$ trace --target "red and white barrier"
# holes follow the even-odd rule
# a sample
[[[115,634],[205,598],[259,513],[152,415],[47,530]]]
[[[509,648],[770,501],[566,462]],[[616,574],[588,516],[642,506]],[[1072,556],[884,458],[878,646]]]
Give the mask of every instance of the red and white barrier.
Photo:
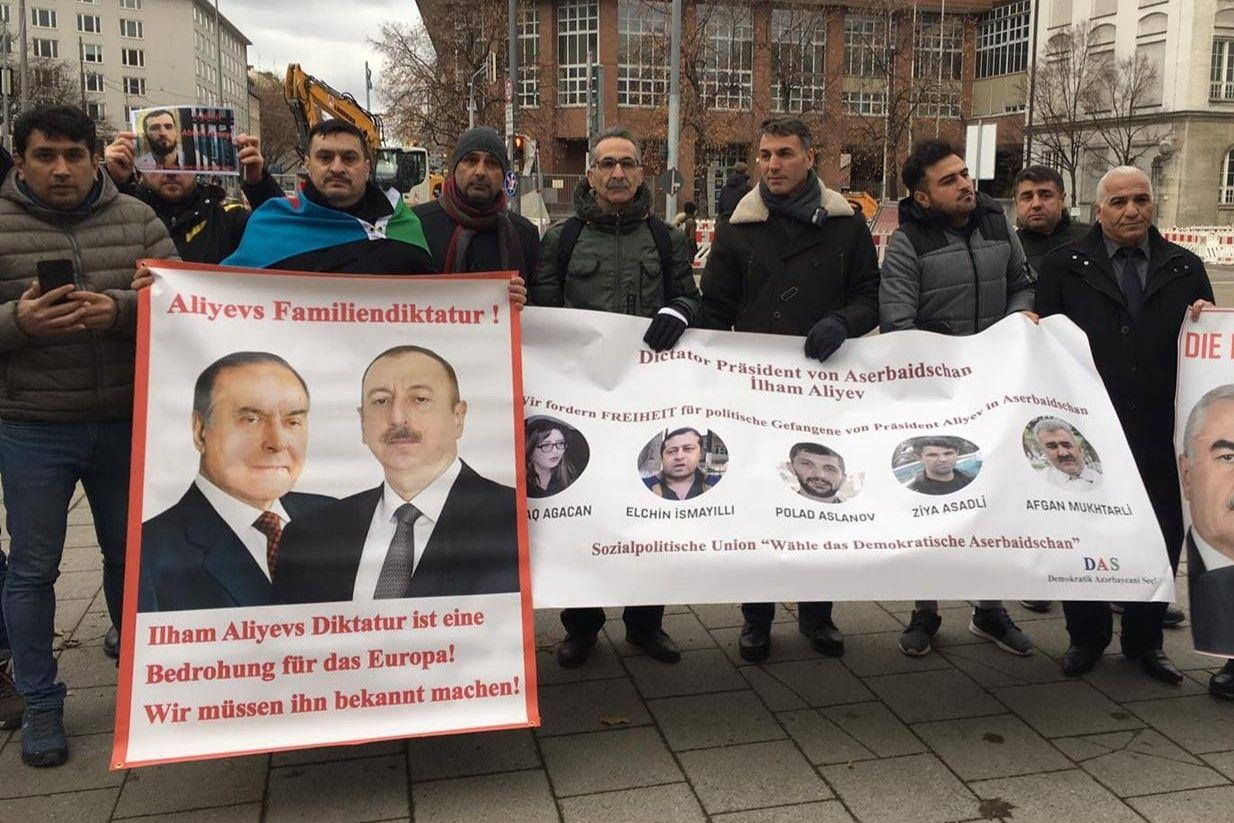
[[[1164,238],[1188,249],[1198,255],[1204,263],[1218,265],[1234,265],[1234,226],[1213,226],[1209,227],[1178,227],[1161,229]]]

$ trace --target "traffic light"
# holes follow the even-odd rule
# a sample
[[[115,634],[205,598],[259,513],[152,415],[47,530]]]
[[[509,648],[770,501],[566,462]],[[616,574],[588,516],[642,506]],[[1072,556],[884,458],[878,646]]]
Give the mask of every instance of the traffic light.
[[[513,138],[513,152],[511,160],[511,167],[518,175],[527,176],[531,174],[536,154],[536,141],[526,135],[516,133]]]

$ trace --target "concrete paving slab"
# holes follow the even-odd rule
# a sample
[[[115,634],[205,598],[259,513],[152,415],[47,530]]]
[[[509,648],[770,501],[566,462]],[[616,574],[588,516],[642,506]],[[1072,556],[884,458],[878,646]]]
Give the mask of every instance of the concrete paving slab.
[[[1186,679],[1180,684],[1168,684],[1147,676],[1141,670],[1138,661],[1129,660],[1120,655],[1106,655],[1105,660],[1082,678],[1108,697],[1117,702],[1137,701],[1204,693],[1208,690],[1192,680]]]
[[[833,620],[846,637],[858,635],[891,632],[900,633],[903,628],[902,623],[875,602],[848,601],[835,604],[833,611]]]
[[[261,755],[146,767],[131,771],[122,789],[115,813],[116,818],[160,814],[248,802],[260,802],[265,792],[269,756]]]
[[[975,782],[969,786],[984,802],[992,814],[1002,811],[1002,817],[1015,823],[1058,823],[1062,821],[1083,821],[1087,823],[1142,823],[1142,819],[1122,801],[1081,770],[1071,770]]]
[[[651,724],[651,717],[630,680],[625,677],[606,680],[593,680],[539,687],[539,700],[542,724],[536,733],[542,737],[602,730],[616,726],[637,726]]]
[[[846,638],[845,654],[843,658],[845,666],[859,676],[863,677],[904,672],[914,672],[951,668],[950,664],[942,655],[932,654],[921,657],[911,657],[902,653],[897,644],[901,632],[890,632]]]
[[[684,779],[671,754],[654,728],[637,728],[546,738],[541,741],[541,749],[548,774],[551,778],[555,795],[562,797],[677,782]]]
[[[1234,713],[1229,702],[1216,699],[1208,695],[1127,703],[1125,708],[1194,754],[1203,754],[1228,751],[1234,738]]]
[[[876,755],[816,709],[810,709],[780,713],[777,718],[813,765],[843,763],[859,760],[874,759]]]
[[[1205,755],[1202,759],[1229,779],[1234,780],[1234,751],[1221,753]]]
[[[0,801],[0,820],[33,823],[104,823],[110,820],[119,787],[87,791],[78,791],[19,798]]]
[[[575,668],[563,668],[558,665],[554,656],[555,648],[546,650],[538,650],[536,657],[538,684],[543,685],[620,677],[627,675],[620,660],[605,636],[601,635],[585,665]]]
[[[367,758],[375,758],[393,755],[401,755],[405,752],[406,740],[399,739],[356,745],[332,746],[272,753],[272,767],[277,767]]]
[[[427,781],[537,768],[542,766],[530,728],[504,731],[412,738],[407,741],[407,757],[409,778],[413,781]]]
[[[713,823],[853,823],[854,819],[844,808],[840,801],[826,801],[715,815],[712,818]]]
[[[825,706],[866,701],[872,699],[873,695],[859,679],[838,659],[819,657],[814,659],[764,664],[762,668],[773,678],[790,689],[810,706]]]
[[[564,823],[613,823],[617,821],[661,821],[665,823],[704,823],[708,819],[687,783],[602,793],[561,799],[561,810]]]
[[[8,798],[106,788],[118,786],[124,781],[124,773],[108,771],[112,742],[112,734],[101,734],[72,738],[69,742],[69,759],[65,764],[52,770],[31,768],[21,762],[19,736],[15,735],[0,753],[0,798]]]
[[[942,823],[973,818],[978,815],[978,800],[935,756],[924,754],[905,757],[824,767],[821,771],[838,796],[862,823]]]
[[[101,574],[102,568],[102,554],[96,543],[88,546],[72,548],[66,547],[62,554],[60,568],[61,572],[69,572],[92,571]]]
[[[739,604],[697,604],[690,607],[692,612],[708,630],[732,627],[739,627],[744,623]],[[784,620],[791,616],[781,607],[777,606],[775,619]]]
[[[717,644],[696,616],[688,612],[665,615],[662,622],[662,628],[673,640],[682,651],[697,649],[714,648]],[[625,625],[620,621],[610,621],[605,625],[604,630],[620,656],[629,657],[646,655],[641,647],[625,642]]]
[[[778,805],[825,800],[834,796],[799,750],[790,741],[777,741],[684,752],[680,756],[682,764],[705,809],[712,814]]]
[[[385,820],[409,815],[406,768],[406,759],[400,755],[385,757],[283,767],[272,769],[269,777],[267,823],[309,819],[321,823]]]
[[[75,629],[91,604],[90,599],[81,599],[61,600],[57,599],[54,628],[57,633],[67,636]]]
[[[1058,663],[1047,655],[1035,654],[1024,656],[1011,655],[990,643],[964,646],[952,646],[938,653],[984,688],[1062,681],[1065,677]]]
[[[82,646],[84,647],[66,648],[57,658],[59,667],[58,678],[73,688],[83,688],[109,686],[114,687],[117,682],[117,669],[115,660],[107,657],[102,653],[101,646]]]
[[[752,691],[742,691],[662,699],[648,702],[648,707],[672,749],[678,751],[780,739],[786,737],[783,730]]]
[[[1020,719],[1010,715],[995,716],[916,724],[913,729],[938,756],[964,781],[1019,775],[1072,768],[1071,762]]]
[[[878,702],[823,708],[821,713],[862,744],[880,757],[895,757],[928,751],[921,740],[884,705]]]
[[[1014,712],[1045,737],[1098,733],[1137,728],[1144,724],[1117,704],[1111,701],[1086,682],[1072,680],[1065,682],[994,689],[994,694]]]
[[[1234,786],[1202,789],[1130,799],[1128,802],[1148,820],[1152,823],[1229,823],[1234,812]]]
[[[807,703],[789,687],[773,677],[761,666],[743,666],[738,670],[758,695],[768,709],[774,712],[786,711],[808,707]]]
[[[69,572],[60,574],[54,586],[57,601],[77,599],[91,599],[100,591],[102,580],[101,573],[94,571],[83,571],[81,572]]]
[[[262,807],[260,803],[250,803],[184,812],[127,818],[124,823],[258,823],[261,818]]]
[[[110,734],[114,727],[115,693],[117,689],[113,686],[88,688],[73,688],[69,690],[65,704],[65,727],[67,736],[75,736],[94,734]]]
[[[558,811],[544,770],[525,771],[415,784],[411,790],[416,823],[511,823],[559,823]]]
[[[684,651],[680,662],[675,664],[665,664],[645,656],[627,659],[626,666],[640,693],[646,699],[744,689],[748,686],[734,666],[718,648]]]
[[[1005,707],[963,674],[953,669],[945,669],[865,678],[866,685],[904,722],[911,723],[999,714],[1005,712]]]
[[[1073,739],[1063,738],[1057,741],[1058,747],[1101,783],[1122,797],[1152,794],[1228,784],[1229,780],[1152,729],[1142,729],[1130,734],[1101,736],[1091,741],[1107,747],[1104,753],[1092,756],[1069,745]]]
[[[813,659],[820,655],[814,650],[809,639],[799,632],[795,620],[771,624],[771,650],[767,661],[772,663],[786,660]],[[740,657],[738,642],[740,627],[712,630],[712,635],[730,661],[739,666],[751,665]]]

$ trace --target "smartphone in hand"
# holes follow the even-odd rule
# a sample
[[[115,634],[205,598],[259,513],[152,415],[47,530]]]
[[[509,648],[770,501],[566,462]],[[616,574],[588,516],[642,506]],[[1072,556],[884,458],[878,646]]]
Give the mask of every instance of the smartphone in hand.
[[[73,262],[69,259],[54,259],[37,262],[37,275],[41,291],[44,295],[54,289],[75,282]],[[62,302],[66,299],[62,297],[57,303]]]

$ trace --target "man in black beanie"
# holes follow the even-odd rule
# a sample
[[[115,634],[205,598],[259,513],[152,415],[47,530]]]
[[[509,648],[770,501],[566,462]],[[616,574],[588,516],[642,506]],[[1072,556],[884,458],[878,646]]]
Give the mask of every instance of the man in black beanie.
[[[517,270],[522,278],[528,279],[538,266],[539,232],[529,220],[507,210],[507,197],[502,186],[503,178],[510,167],[506,146],[496,130],[486,126],[478,126],[461,133],[451,160],[452,172],[447,179],[438,200],[418,205],[414,211],[420,219],[435,264],[443,273]]]

